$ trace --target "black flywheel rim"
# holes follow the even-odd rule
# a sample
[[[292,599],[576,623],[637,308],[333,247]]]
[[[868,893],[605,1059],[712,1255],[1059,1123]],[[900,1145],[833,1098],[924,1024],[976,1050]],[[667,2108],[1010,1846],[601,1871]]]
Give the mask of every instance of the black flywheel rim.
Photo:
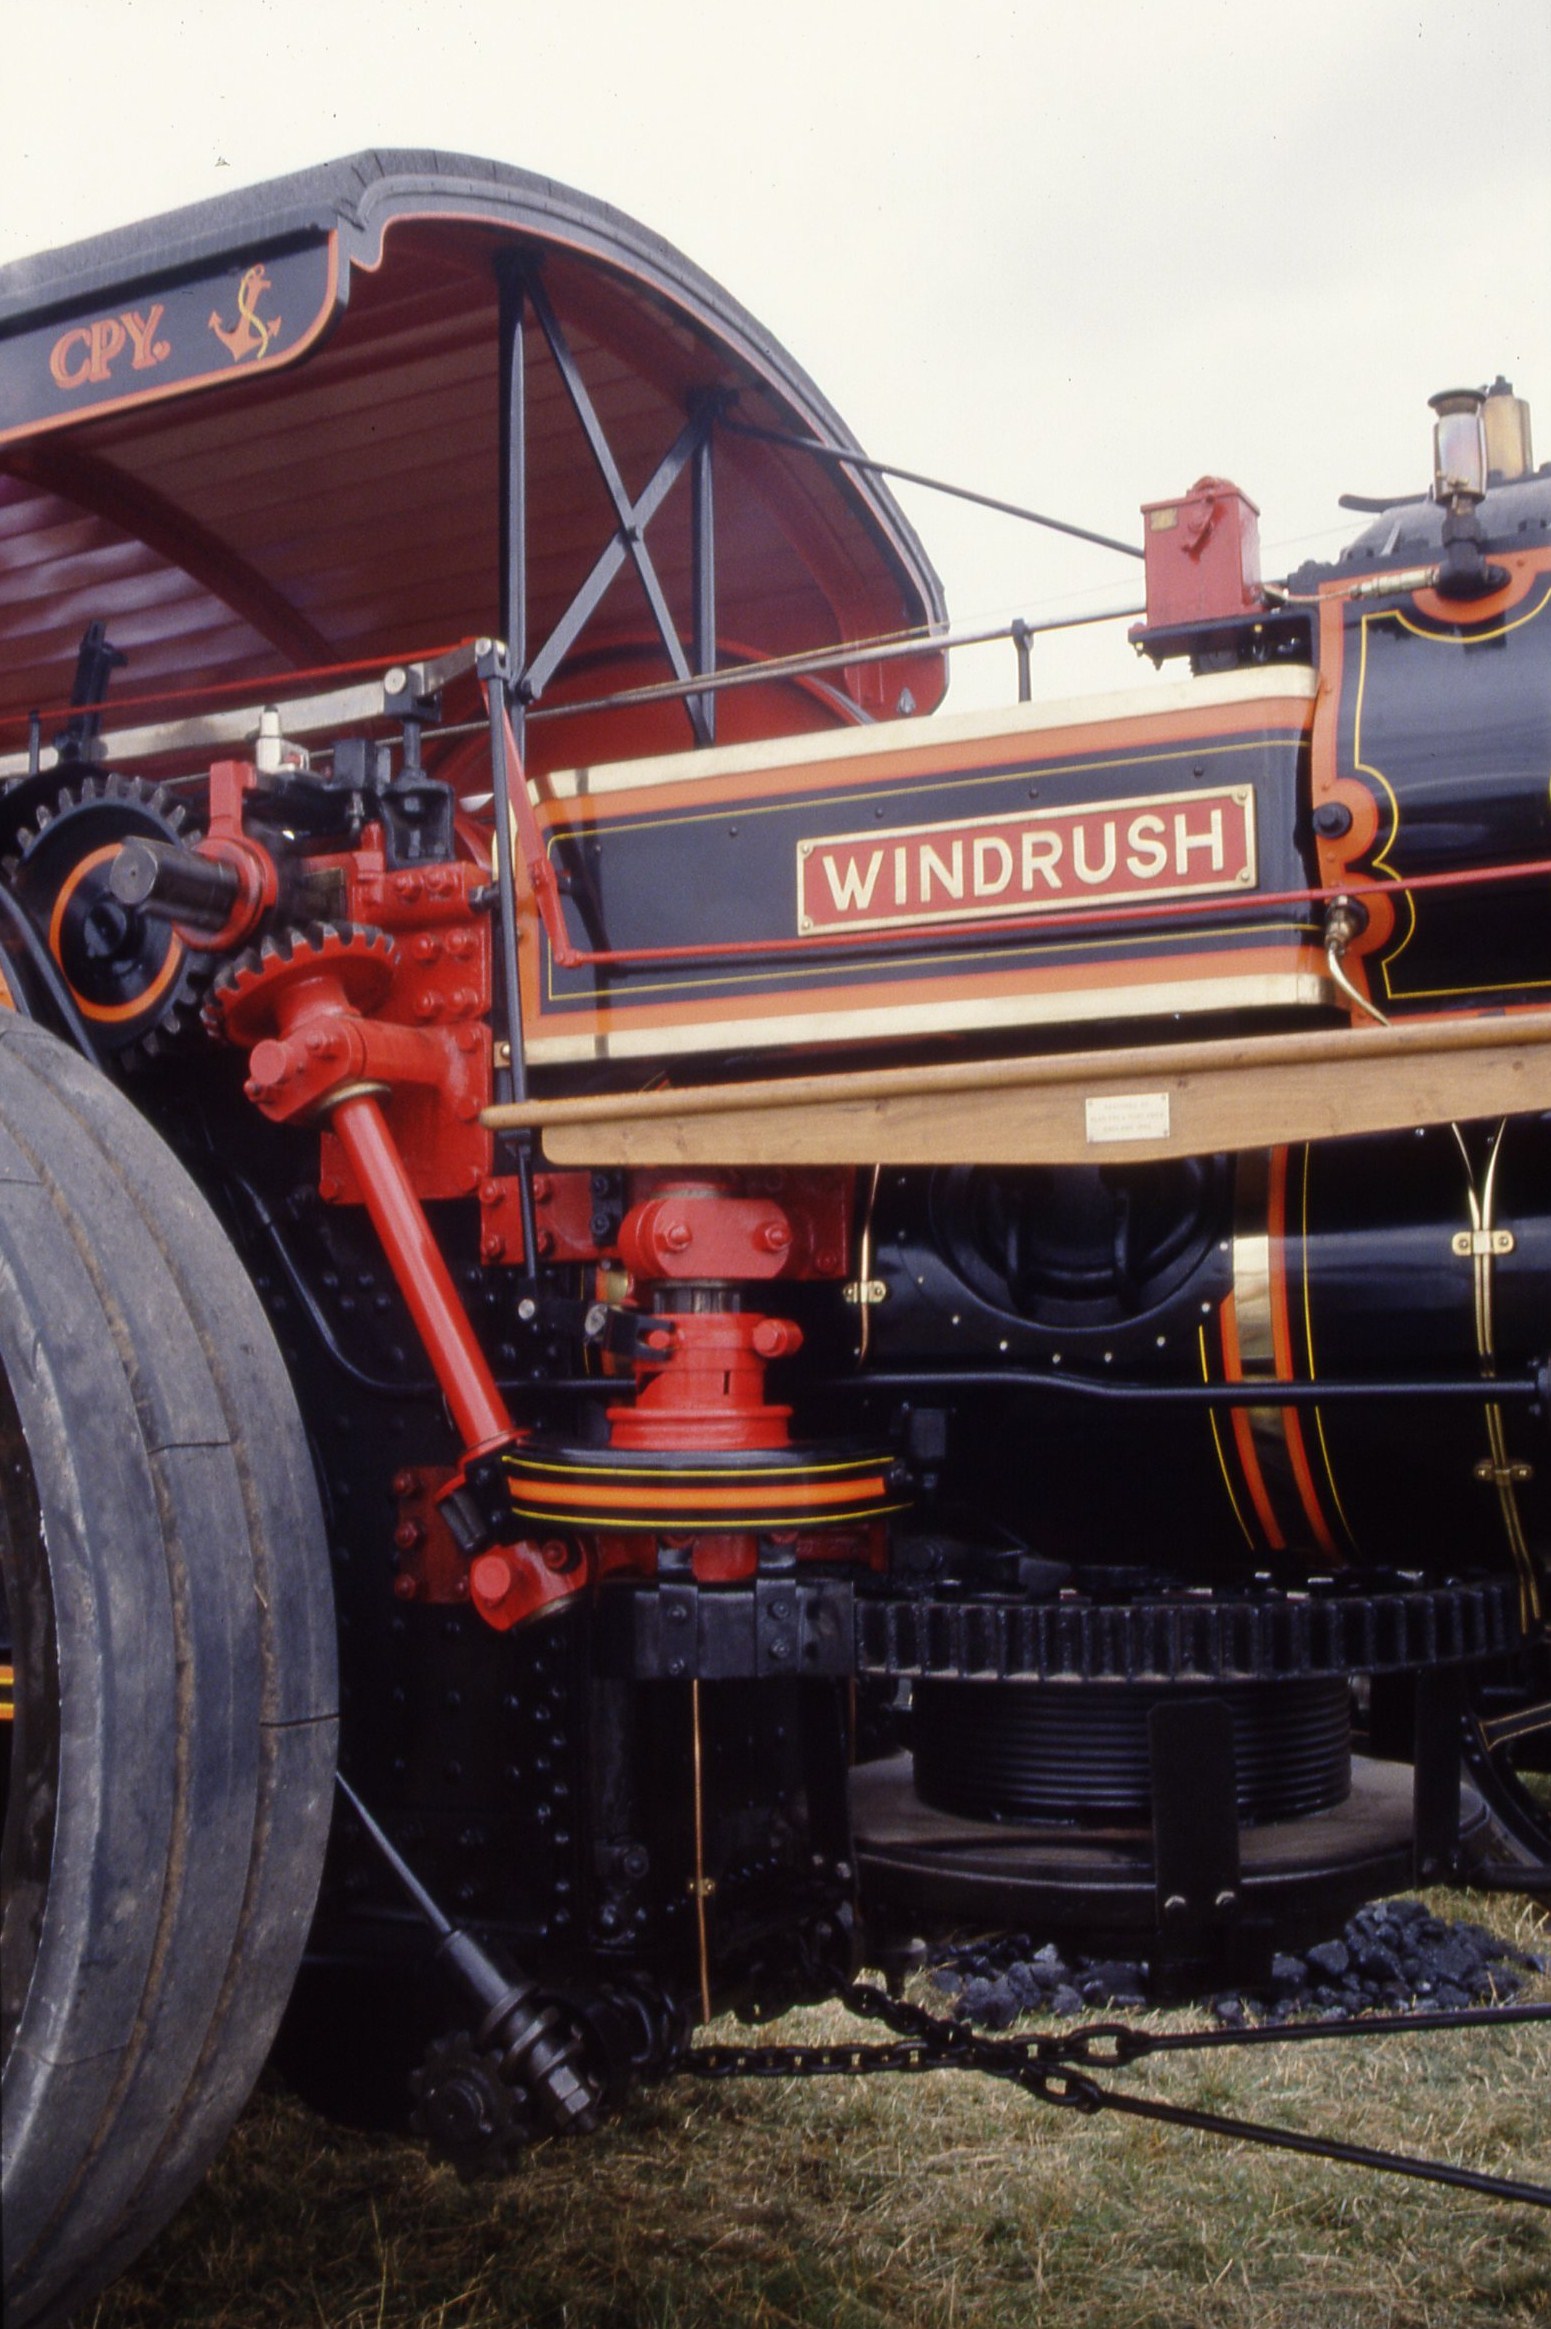
[[[124,777],[88,778],[59,790],[52,805],[39,804],[33,824],[18,833],[16,855],[6,862],[16,896],[28,908],[101,1054],[149,1052],[193,1020],[192,1007],[208,979],[208,957],[192,952],[168,923],[125,907],[111,894],[110,875],[120,845],[135,837],[176,843],[190,839],[183,807],[164,791]]]

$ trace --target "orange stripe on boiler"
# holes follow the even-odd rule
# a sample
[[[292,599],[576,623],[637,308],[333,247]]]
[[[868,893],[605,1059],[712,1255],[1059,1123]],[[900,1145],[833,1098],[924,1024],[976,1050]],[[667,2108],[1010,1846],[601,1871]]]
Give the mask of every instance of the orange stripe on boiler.
[[[1295,1376],[1288,1284],[1286,1230],[1289,1150],[1284,1146],[1271,1151],[1267,1212],[1273,1353],[1276,1372],[1280,1379],[1292,1380]],[[1282,1422],[1292,1473],[1307,1522],[1320,1550],[1337,1563],[1342,1558],[1320,1504],[1307,1451],[1299,1410],[1290,1407],[1282,1409]]]
[[[669,1500],[678,1509],[751,1512],[778,1502],[782,1510],[794,1514],[835,1504],[838,1489],[832,1481],[797,1480],[776,1490],[768,1481],[756,1488],[699,1489],[680,1486],[677,1481],[666,1477],[658,1491],[633,1487],[611,1487],[595,1476],[575,1486],[554,1481],[527,1478],[519,1471],[513,1483],[514,1494],[526,1505],[547,1508],[602,1506],[623,1512],[642,1507],[655,1510]],[[845,1502],[864,1503],[882,1496],[886,1485],[880,1475],[846,1483],[853,1494]]]

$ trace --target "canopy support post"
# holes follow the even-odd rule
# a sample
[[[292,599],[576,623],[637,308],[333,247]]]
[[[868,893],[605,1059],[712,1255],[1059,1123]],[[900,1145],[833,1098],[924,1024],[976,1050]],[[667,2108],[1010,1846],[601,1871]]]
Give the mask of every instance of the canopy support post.
[[[696,446],[692,474],[692,539],[694,612],[692,650],[696,676],[715,673],[717,644],[713,432],[721,400],[711,395],[696,398],[690,413],[703,430]],[[717,705],[715,693],[711,691],[691,699],[700,713],[696,737],[711,745],[716,741]]]
[[[501,634],[508,648],[507,688],[513,726],[519,750],[523,749],[527,697],[521,683],[527,660],[525,372],[523,328],[526,301],[524,277],[519,265],[500,265],[500,482]]]

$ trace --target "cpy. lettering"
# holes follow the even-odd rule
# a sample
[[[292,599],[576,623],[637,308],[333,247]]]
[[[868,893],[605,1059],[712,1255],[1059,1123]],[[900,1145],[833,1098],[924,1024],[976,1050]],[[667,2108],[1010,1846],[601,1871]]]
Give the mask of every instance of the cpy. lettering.
[[[54,343],[49,355],[49,371],[59,389],[69,392],[109,382],[126,348],[130,355],[129,370],[143,372],[164,363],[171,354],[171,342],[157,337],[166,307],[157,302],[145,314],[133,309],[67,329]]]

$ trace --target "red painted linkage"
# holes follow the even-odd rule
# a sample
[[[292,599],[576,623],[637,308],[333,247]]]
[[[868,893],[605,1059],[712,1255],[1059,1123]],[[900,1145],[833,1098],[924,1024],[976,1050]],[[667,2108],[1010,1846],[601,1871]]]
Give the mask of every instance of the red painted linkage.
[[[276,1122],[324,1112],[347,1158],[397,1283],[423,1341],[466,1452],[476,1455],[512,1442],[516,1431],[376,1097],[360,1081],[440,1083],[447,1073],[447,1053],[436,1035],[362,1016],[387,989],[395,951],[381,936],[329,934],[317,942],[299,942],[246,968],[217,1003],[231,1040],[252,1046],[248,1097]]]

